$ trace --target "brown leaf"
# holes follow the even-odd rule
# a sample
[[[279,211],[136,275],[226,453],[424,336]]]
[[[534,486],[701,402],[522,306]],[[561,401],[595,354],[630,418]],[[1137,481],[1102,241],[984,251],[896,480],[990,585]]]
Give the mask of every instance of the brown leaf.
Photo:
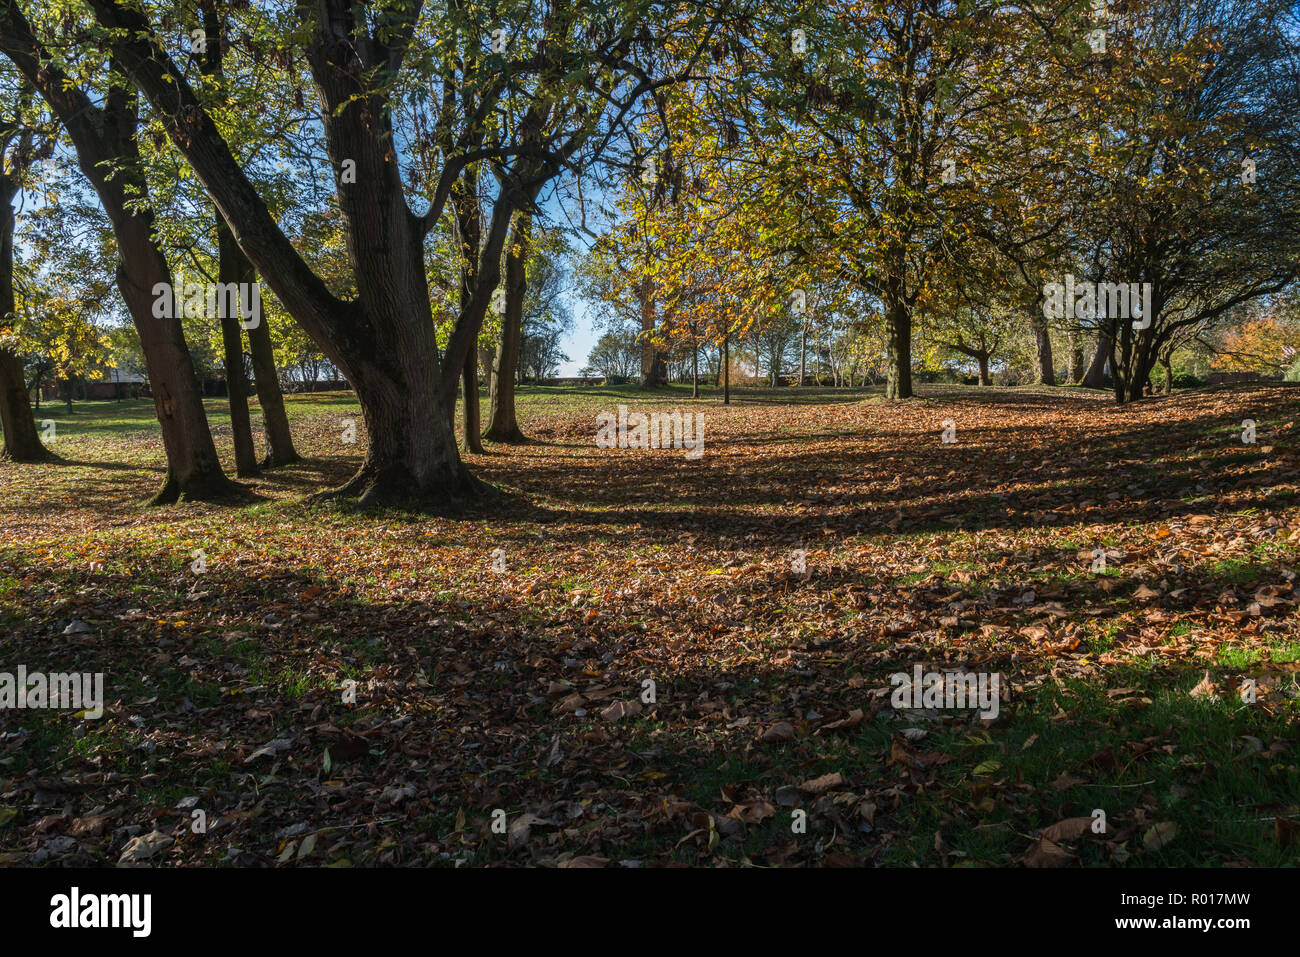
[[[1091,817],[1074,817],[1061,820],[1043,830],[1040,836],[1051,842],[1074,841],[1089,831],[1092,821]]]
[[[1052,787],[1058,791],[1063,791],[1081,784],[1087,783],[1087,779],[1073,776],[1069,772],[1063,771],[1053,783]]]
[[[1154,851],[1169,845],[1177,835],[1177,825],[1173,822],[1160,822],[1148,829],[1144,835],[1143,842],[1147,850]]]
[[[510,821],[508,826],[507,843],[508,847],[515,848],[527,842],[530,836],[532,827],[538,825],[551,826],[551,822],[527,811]]]
[[[1300,843],[1300,822],[1284,818],[1278,817],[1274,819],[1274,840],[1281,846],[1289,846]]]
[[[757,799],[736,804],[728,811],[727,816],[747,824],[756,824],[776,814],[774,804],[762,799]]]
[[[1075,862],[1076,857],[1060,845],[1045,837],[1040,837],[1023,859],[1025,866],[1033,868],[1051,868],[1068,866]]]
[[[1209,671],[1206,671],[1201,681],[1189,691],[1190,696],[1194,698],[1203,698],[1207,700],[1217,700],[1216,685],[1211,679]]]
[[[642,705],[639,699],[632,699],[628,701],[616,701],[601,711],[601,716],[604,720],[612,722],[617,721],[626,716],[634,716],[642,712]]]
[[[799,785],[799,789],[806,794],[818,795],[833,788],[840,787],[844,784],[844,778],[840,772],[832,772],[804,782]]]
[[[770,742],[786,741],[794,739],[795,733],[793,725],[788,722],[780,721],[769,727],[762,735],[761,741]]]

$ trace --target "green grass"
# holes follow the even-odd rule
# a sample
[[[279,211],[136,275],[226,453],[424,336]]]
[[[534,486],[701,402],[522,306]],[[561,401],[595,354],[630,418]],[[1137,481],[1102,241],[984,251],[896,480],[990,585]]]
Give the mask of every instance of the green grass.
[[[1229,442],[1236,409],[1194,408],[1171,425],[1137,404],[1114,430],[1101,396],[927,385],[918,403],[862,402],[875,391],[738,390],[728,411],[710,388],[698,399],[719,442],[698,475],[673,462],[594,453],[585,430],[597,410],[690,405],[689,386],[645,393],[633,388],[523,387],[520,420],[539,443],[470,457],[472,468],[509,493],[503,505],[455,516],[308,504],[303,496],[346,480],[364,449],[339,442],[338,421],[360,410],[346,393],[287,397],[304,464],[267,472],[248,484],[262,497],[248,506],[143,507],[164,465],[151,401],[78,403],[70,417],[51,407],[64,466],[0,467],[8,494],[0,507],[0,647],[8,659],[106,669],[115,709],[97,724],[29,711],[6,722],[29,733],[0,745],[0,791],[20,789],[0,810],[0,853],[30,854],[29,773],[94,780],[73,811],[82,815],[116,793],[126,823],[150,826],[183,794],[239,796],[256,788],[270,820],[310,818],[321,833],[356,838],[332,854],[355,863],[517,863],[579,852],[656,862],[756,864],[821,862],[832,853],[894,866],[999,866],[1021,863],[1042,827],[1104,809],[1110,830],[1067,842],[1081,865],[1293,864],[1294,852],[1274,840],[1272,817],[1295,818],[1300,787],[1291,743],[1299,710],[1294,673],[1300,646],[1294,605],[1239,619],[1257,587],[1281,585],[1296,556],[1285,534],[1259,539],[1250,529],[1274,517],[1297,527],[1291,479],[1271,472],[1258,485],[1259,455]],[[1013,688],[998,720],[985,728],[964,715],[902,716],[871,712],[872,690],[915,661],[956,662],[999,672]],[[555,711],[554,679],[630,694],[648,674],[659,683],[660,704],[617,723]],[[485,828],[491,809],[560,815],[586,801],[570,823],[513,850]],[[378,734],[375,751],[322,772],[322,727]],[[229,842],[272,864],[283,850],[272,827],[241,817]],[[832,772],[845,777],[830,806],[803,795],[792,808],[775,800],[786,788]],[[770,800],[775,813],[709,843],[720,819],[742,800]],[[938,413],[951,407],[983,442],[936,452]],[[902,729],[928,731],[910,750],[948,758],[918,773],[892,760]],[[290,758],[244,765],[250,750],[290,732],[303,742]],[[377,811],[374,797],[399,778],[419,785],[418,802]],[[1193,480],[1209,484],[1186,505],[1187,443],[1214,433]],[[177,862],[225,861],[226,845],[186,839]],[[820,734],[807,712],[842,713],[867,710],[852,728]],[[1062,416],[1060,426],[1025,429],[1014,399]],[[1244,676],[1270,683],[1261,706],[1244,706],[1232,692]],[[75,614],[96,623],[94,642],[63,641],[60,629]],[[1159,822],[1178,826],[1169,846],[1150,849],[1144,835]],[[1127,554],[1098,575],[1086,555],[1101,546]],[[349,677],[374,691],[345,709],[339,687]],[[791,549],[809,551],[809,579],[787,577]],[[1162,593],[1156,601],[1135,600],[1139,566]],[[762,740],[777,719],[797,725],[793,741]],[[1087,498],[1096,504],[1044,521],[1043,510]],[[507,549],[507,576],[487,570],[493,548]],[[1278,393],[1278,421],[1296,417],[1300,403]],[[987,450],[1030,443],[1014,465]],[[205,400],[212,425],[226,426],[224,401]],[[1189,694],[1208,670],[1219,699]],[[793,808],[808,810],[808,834],[791,832]],[[1144,494],[1112,504],[1104,495],[1133,485]],[[208,573],[190,573],[193,549],[207,551]],[[1214,528],[1186,528],[1196,513],[1212,515]],[[855,802],[876,804],[869,827]]]

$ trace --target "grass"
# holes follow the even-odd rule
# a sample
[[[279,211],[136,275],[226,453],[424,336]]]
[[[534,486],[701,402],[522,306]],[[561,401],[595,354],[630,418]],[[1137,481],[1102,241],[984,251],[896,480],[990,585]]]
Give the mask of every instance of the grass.
[[[518,412],[531,444],[466,457],[475,472],[508,493],[499,503],[454,518],[305,504],[306,494],[347,480],[365,447],[342,442],[342,420],[360,413],[346,393],[287,397],[302,463],[254,478],[255,505],[145,508],[165,466],[150,401],[50,407],[62,465],[0,467],[0,652],[30,669],[104,671],[109,703],[98,723],[54,711],[0,711],[0,861],[116,862],[132,824],[174,835],[163,863],[308,864],[557,864],[579,857],[658,864],[1003,866],[1041,861],[1041,829],[1103,810],[1108,829],[1064,839],[1055,862],[1086,866],[1284,864],[1295,860],[1278,824],[1299,816],[1295,737],[1300,640],[1293,589],[1299,473],[1283,457],[1239,445],[1240,420],[1257,419],[1261,444],[1286,449],[1300,391],[1276,387],[1213,390],[1116,410],[1102,396],[1070,391],[923,387],[917,403],[870,402],[876,392],[737,389],[730,407],[678,385],[647,395],[633,388],[522,388]],[[917,664],[998,673],[1009,691],[997,720],[982,722],[968,712],[906,713],[889,708],[889,676]],[[618,407],[704,410],[706,458],[592,447],[595,414]],[[195,836],[174,804],[189,795],[226,828]],[[50,857],[51,841],[107,808],[113,821]],[[284,830],[304,821],[322,838],[301,862]],[[492,831],[493,810],[539,819],[515,838]],[[601,716],[610,703],[636,701],[650,678],[658,700],[616,720]],[[231,462],[223,401],[205,400],[220,451]],[[54,801],[34,780],[76,781]],[[958,423],[958,443],[939,445],[942,419]],[[291,739],[285,752],[254,758],[261,745]],[[1115,553],[1101,573],[1091,571],[1095,548]],[[1259,699],[1245,705],[1236,689],[1254,679]],[[89,636],[63,634],[73,619],[90,623]],[[358,704],[343,704],[341,688],[357,681]],[[809,575],[793,573],[794,551],[804,551]],[[495,550],[505,550],[506,573],[490,570]]]

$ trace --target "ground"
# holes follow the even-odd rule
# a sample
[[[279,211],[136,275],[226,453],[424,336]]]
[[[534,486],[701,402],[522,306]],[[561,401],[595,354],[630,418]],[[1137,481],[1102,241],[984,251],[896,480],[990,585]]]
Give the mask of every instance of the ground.
[[[54,710],[0,712],[0,861],[30,863],[549,865],[1275,865],[1295,860],[1298,825],[1296,552],[1300,390],[1278,386],[1195,391],[1124,408],[1086,391],[924,387],[920,399],[895,404],[866,391],[744,391],[732,407],[679,390],[529,389],[520,398],[521,427],[536,443],[467,457],[474,472],[504,492],[480,511],[454,517],[305,503],[307,494],[345,480],[362,458],[364,429],[345,445],[346,419],[360,416],[348,395],[291,397],[295,441],[308,460],[253,481],[254,505],[145,507],[161,479],[163,458],[149,403],[89,403],[41,410],[55,421],[60,466],[0,464],[0,647],[5,670],[104,672],[106,713],[97,721]],[[596,449],[594,416],[619,407],[704,412],[706,452]],[[1003,693],[996,719],[965,710],[895,710],[890,675],[916,667],[998,674]],[[222,453],[230,451],[223,407],[208,404]]]

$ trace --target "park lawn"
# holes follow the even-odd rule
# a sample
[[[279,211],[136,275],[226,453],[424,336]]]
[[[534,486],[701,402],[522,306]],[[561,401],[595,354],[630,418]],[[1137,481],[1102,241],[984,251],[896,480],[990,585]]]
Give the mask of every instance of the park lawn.
[[[1295,549],[1300,537],[1300,389],[1272,386],[1197,391],[1117,409],[1105,396],[1077,390],[922,387],[920,399],[894,404],[867,390],[742,390],[729,408],[686,389],[524,388],[520,422],[535,443],[466,457],[497,493],[471,512],[359,511],[306,498],[349,477],[365,451],[357,403],[346,393],[288,397],[295,440],[306,461],[251,480],[245,504],[145,508],[165,465],[150,401],[46,406],[63,465],[0,465],[0,670],[104,672],[106,715],[91,722],[60,711],[0,711],[0,862],[115,864],[133,837],[156,832],[154,863],[266,865],[484,864],[1040,866],[1284,864],[1296,861],[1300,826]],[[895,712],[889,675],[916,667],[998,673],[1005,691],[996,720],[963,712]],[[619,407],[703,412],[706,454],[595,448],[595,416]],[[223,402],[207,403],[226,465],[233,466]],[[1244,419],[1256,422],[1256,443],[1240,441]]]

